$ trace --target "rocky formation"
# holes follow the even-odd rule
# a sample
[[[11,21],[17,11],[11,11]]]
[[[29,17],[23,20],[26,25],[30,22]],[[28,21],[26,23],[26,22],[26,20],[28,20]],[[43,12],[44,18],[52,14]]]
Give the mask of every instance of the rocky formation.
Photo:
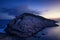
[[[47,27],[58,26],[56,23],[55,25],[56,21],[48,19],[45,18],[40,16],[28,13],[25,13],[23,14],[19,16],[18,16],[10,22],[8,24],[6,29],[5,30],[7,34],[11,35],[15,36],[13,35],[25,38],[26,37],[30,37],[34,35],[43,29]]]

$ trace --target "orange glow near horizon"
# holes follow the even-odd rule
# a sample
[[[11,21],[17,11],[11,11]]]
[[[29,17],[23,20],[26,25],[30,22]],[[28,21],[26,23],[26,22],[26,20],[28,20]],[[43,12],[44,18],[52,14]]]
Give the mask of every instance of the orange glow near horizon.
[[[48,18],[60,18],[60,13],[52,13],[50,14],[46,14],[42,15],[43,17]]]
[[[41,16],[45,17],[46,18],[60,18],[60,7],[56,7],[54,8],[55,7],[52,8],[46,12],[43,12]]]

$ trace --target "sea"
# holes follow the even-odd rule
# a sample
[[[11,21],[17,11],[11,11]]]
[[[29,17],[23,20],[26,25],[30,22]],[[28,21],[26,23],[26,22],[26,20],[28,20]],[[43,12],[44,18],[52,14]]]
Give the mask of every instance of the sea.
[[[7,24],[10,23],[8,22],[12,20],[5,20],[1,19],[0,22],[0,32],[2,33],[6,32],[4,30],[7,26]]]
[[[46,28],[39,32],[35,35],[37,37],[33,38],[35,37],[27,38],[27,40],[60,40],[60,21],[57,22],[59,23],[55,23],[59,25],[59,26],[54,27],[50,27]],[[4,29],[6,28],[8,23],[10,23],[8,22],[12,20],[0,20],[0,33],[5,33]]]

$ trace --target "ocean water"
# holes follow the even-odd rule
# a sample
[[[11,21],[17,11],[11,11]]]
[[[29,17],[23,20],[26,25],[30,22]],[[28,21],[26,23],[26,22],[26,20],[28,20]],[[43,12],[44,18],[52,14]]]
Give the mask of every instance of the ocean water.
[[[7,25],[10,20],[0,20],[0,32],[4,33],[4,29],[8,26]]]
[[[41,36],[41,39],[46,40],[60,40],[60,28],[60,22],[58,23],[57,23],[59,26],[55,27],[53,27],[47,28],[42,31],[43,33],[44,31],[45,35]]]
[[[27,38],[27,40],[60,40],[60,24],[60,20],[59,23],[57,23],[59,26],[55,27],[50,27],[46,28],[43,30],[37,33],[35,36],[38,36],[36,37]],[[0,31],[1,33],[5,33],[4,29],[5,29],[6,26],[7,28],[7,25],[10,20],[0,20]]]
[[[46,28],[37,34],[37,36],[40,36],[40,38],[38,39],[43,40],[60,40],[60,24],[60,20],[59,23],[57,23],[59,26],[55,27],[50,27]],[[46,35],[42,35],[42,33],[44,34]]]

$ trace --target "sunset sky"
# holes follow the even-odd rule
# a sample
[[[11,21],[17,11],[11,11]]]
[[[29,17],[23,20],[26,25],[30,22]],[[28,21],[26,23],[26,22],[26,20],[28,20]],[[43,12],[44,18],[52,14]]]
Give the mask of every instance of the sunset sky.
[[[41,14],[37,14],[39,15],[47,18],[60,18],[60,1],[58,0],[0,0],[0,19],[11,19],[15,18],[16,15],[19,15],[24,12],[35,11],[39,12]]]
[[[55,5],[49,9],[47,9],[49,10],[45,12],[41,12],[44,14],[41,15],[47,18],[60,18],[60,6],[59,5]]]
[[[31,12],[40,16],[42,16],[49,19],[53,19],[56,20],[57,18],[58,22],[59,23],[55,23],[59,25],[58,27],[47,27],[49,28],[45,27],[47,28],[43,30],[38,33],[37,37],[38,39],[36,40],[43,38],[42,39],[48,38],[46,39],[52,40],[52,39],[56,40],[57,39],[58,40],[59,39],[60,40],[60,22],[59,24],[60,20],[60,0],[0,0],[0,33],[3,32],[1,33],[5,33],[4,29],[9,26],[6,25],[13,19],[17,16],[22,14],[23,13],[27,12],[31,13]],[[40,23],[44,23],[44,26],[46,21],[48,26],[50,24],[52,23],[53,24],[54,24],[52,20],[51,23],[48,23],[51,21],[48,20]],[[33,39],[36,38],[35,36]],[[40,34],[40,38],[39,37]],[[53,38],[51,39],[49,38]],[[42,21],[42,20],[41,19],[41,21]],[[13,26],[14,26],[14,25],[13,24]],[[54,25],[52,25],[52,26],[53,26]],[[30,40],[30,39],[29,38],[29,40]]]

